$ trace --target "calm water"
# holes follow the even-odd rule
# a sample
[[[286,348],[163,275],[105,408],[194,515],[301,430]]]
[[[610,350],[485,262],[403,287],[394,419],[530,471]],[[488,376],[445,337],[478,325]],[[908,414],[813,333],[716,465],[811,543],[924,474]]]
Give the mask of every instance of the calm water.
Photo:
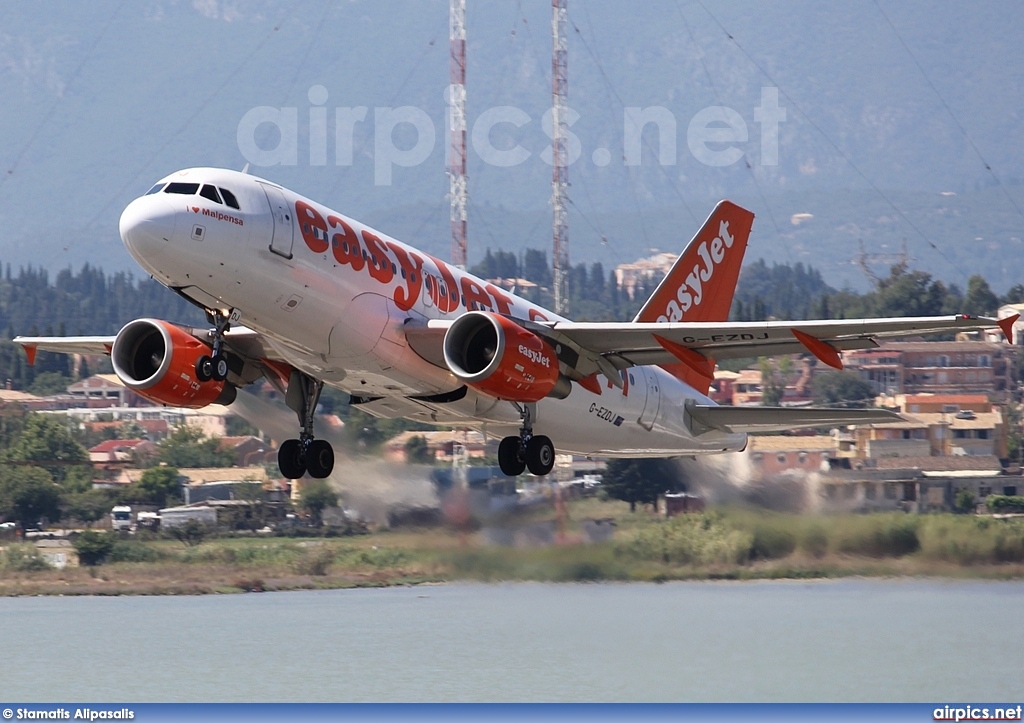
[[[0,668],[0,697],[9,701],[728,701],[1020,701],[1024,696],[1024,583],[855,580],[827,582],[704,583],[548,585],[544,584],[456,585],[412,588],[186,597],[0,599],[0,640],[5,656]]]

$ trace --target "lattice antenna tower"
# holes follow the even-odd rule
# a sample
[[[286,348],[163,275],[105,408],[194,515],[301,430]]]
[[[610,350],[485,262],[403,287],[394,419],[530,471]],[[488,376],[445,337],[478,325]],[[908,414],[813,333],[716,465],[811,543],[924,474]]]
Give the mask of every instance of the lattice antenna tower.
[[[880,285],[881,279],[872,268],[870,264],[896,264],[906,267],[917,258],[910,256],[907,250],[907,241],[905,237],[901,244],[900,252],[897,254],[867,253],[862,239],[858,239],[860,253],[850,261],[860,269],[876,288]]]
[[[450,183],[452,254],[452,263],[465,270],[467,261],[467,189],[466,166],[466,96],[465,81],[466,57],[465,0],[450,0],[450,65],[449,108],[449,157],[448,172]]]
[[[567,213],[568,165],[566,142],[568,131],[566,120],[566,104],[568,88],[567,65],[567,0],[552,0],[552,24],[553,42],[552,65],[552,154],[553,173],[552,184],[553,230],[554,305],[556,313],[564,315],[568,312],[568,298],[567,279],[569,268]]]

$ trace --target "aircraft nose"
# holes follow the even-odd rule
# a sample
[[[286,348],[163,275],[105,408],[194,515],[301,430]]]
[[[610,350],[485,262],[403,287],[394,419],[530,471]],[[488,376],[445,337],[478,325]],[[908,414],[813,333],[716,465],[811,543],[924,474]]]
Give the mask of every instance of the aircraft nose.
[[[133,256],[137,258],[158,249],[164,249],[174,238],[177,214],[172,206],[158,194],[144,196],[133,201],[126,207],[120,218],[119,231],[123,242]]]

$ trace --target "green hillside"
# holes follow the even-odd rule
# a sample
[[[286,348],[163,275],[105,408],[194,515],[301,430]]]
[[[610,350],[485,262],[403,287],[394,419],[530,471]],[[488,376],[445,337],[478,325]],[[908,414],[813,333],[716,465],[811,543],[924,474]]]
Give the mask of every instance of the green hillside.
[[[720,197],[748,204],[759,215],[751,252],[780,262],[814,261],[831,285],[866,288],[867,279],[850,261],[863,241],[867,254],[891,254],[905,239],[914,265],[956,284],[979,272],[1001,291],[1018,282],[1013,270],[1024,223],[1024,124],[1024,46],[1018,41],[1024,7],[1016,3],[898,2],[880,6],[865,0],[847,3],[657,0],[634,5],[576,0],[570,3],[569,92],[581,154],[570,170],[572,259],[614,265],[658,249],[679,249]],[[245,113],[259,106],[297,109],[297,163],[251,170],[443,255],[449,250],[443,92],[448,82],[447,1],[357,0],[342,4],[280,0],[99,2],[21,3],[5,8],[0,50],[0,259],[13,264],[62,268],[100,260],[109,270],[136,268],[116,237],[119,211],[161,175],[192,165],[244,166],[238,129]],[[549,142],[541,119],[550,102],[550,3],[469,3],[468,24],[469,127],[489,108],[511,105],[527,115],[525,124],[498,123],[487,137],[497,150],[522,146],[530,158],[511,168],[485,163],[476,149],[469,156],[471,262],[482,257],[486,247],[518,249],[547,242],[551,170],[541,157]],[[374,109],[421,108],[436,129],[432,152],[415,167],[394,167],[391,186],[374,182],[380,154],[373,127]],[[714,167],[698,162],[688,144],[690,122],[708,106],[727,106],[742,120],[748,140],[734,143],[745,155],[733,165]],[[675,123],[674,132],[660,139],[654,125],[645,127],[639,166],[626,166],[625,108],[662,107]],[[757,113],[764,88],[776,88],[787,119],[779,125],[778,165],[766,165]],[[320,84],[328,91],[327,165],[310,163],[310,88]],[[336,165],[334,108],[366,106],[367,120],[354,126],[352,165]],[[252,137],[264,149],[277,144],[276,130],[262,125]],[[416,143],[415,133],[400,125],[392,138],[400,149]],[[666,166],[655,159],[672,137],[676,147]],[[812,213],[810,221],[792,226],[796,213]]]

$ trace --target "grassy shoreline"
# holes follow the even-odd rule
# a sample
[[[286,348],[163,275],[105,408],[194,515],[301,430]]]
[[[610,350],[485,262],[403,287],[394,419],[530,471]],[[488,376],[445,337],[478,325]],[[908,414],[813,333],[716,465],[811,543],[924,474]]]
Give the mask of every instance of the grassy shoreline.
[[[0,596],[222,594],[261,591],[374,587],[470,581],[620,582],[661,582],[679,580],[800,580],[851,577],[913,577],[1008,580],[1024,580],[1024,521],[948,515],[840,515],[823,517],[731,510],[664,520],[643,512],[630,513],[623,503],[579,500],[571,502],[561,540],[549,546],[505,547],[487,544],[484,531],[458,533],[442,529],[380,531],[359,537],[306,539],[240,537],[211,539],[191,548],[171,540],[123,541],[105,565],[57,570],[0,565]],[[532,526],[555,531],[554,510],[543,509],[494,523],[507,531]],[[611,541],[586,543],[580,522],[592,519],[613,519],[617,530]]]

